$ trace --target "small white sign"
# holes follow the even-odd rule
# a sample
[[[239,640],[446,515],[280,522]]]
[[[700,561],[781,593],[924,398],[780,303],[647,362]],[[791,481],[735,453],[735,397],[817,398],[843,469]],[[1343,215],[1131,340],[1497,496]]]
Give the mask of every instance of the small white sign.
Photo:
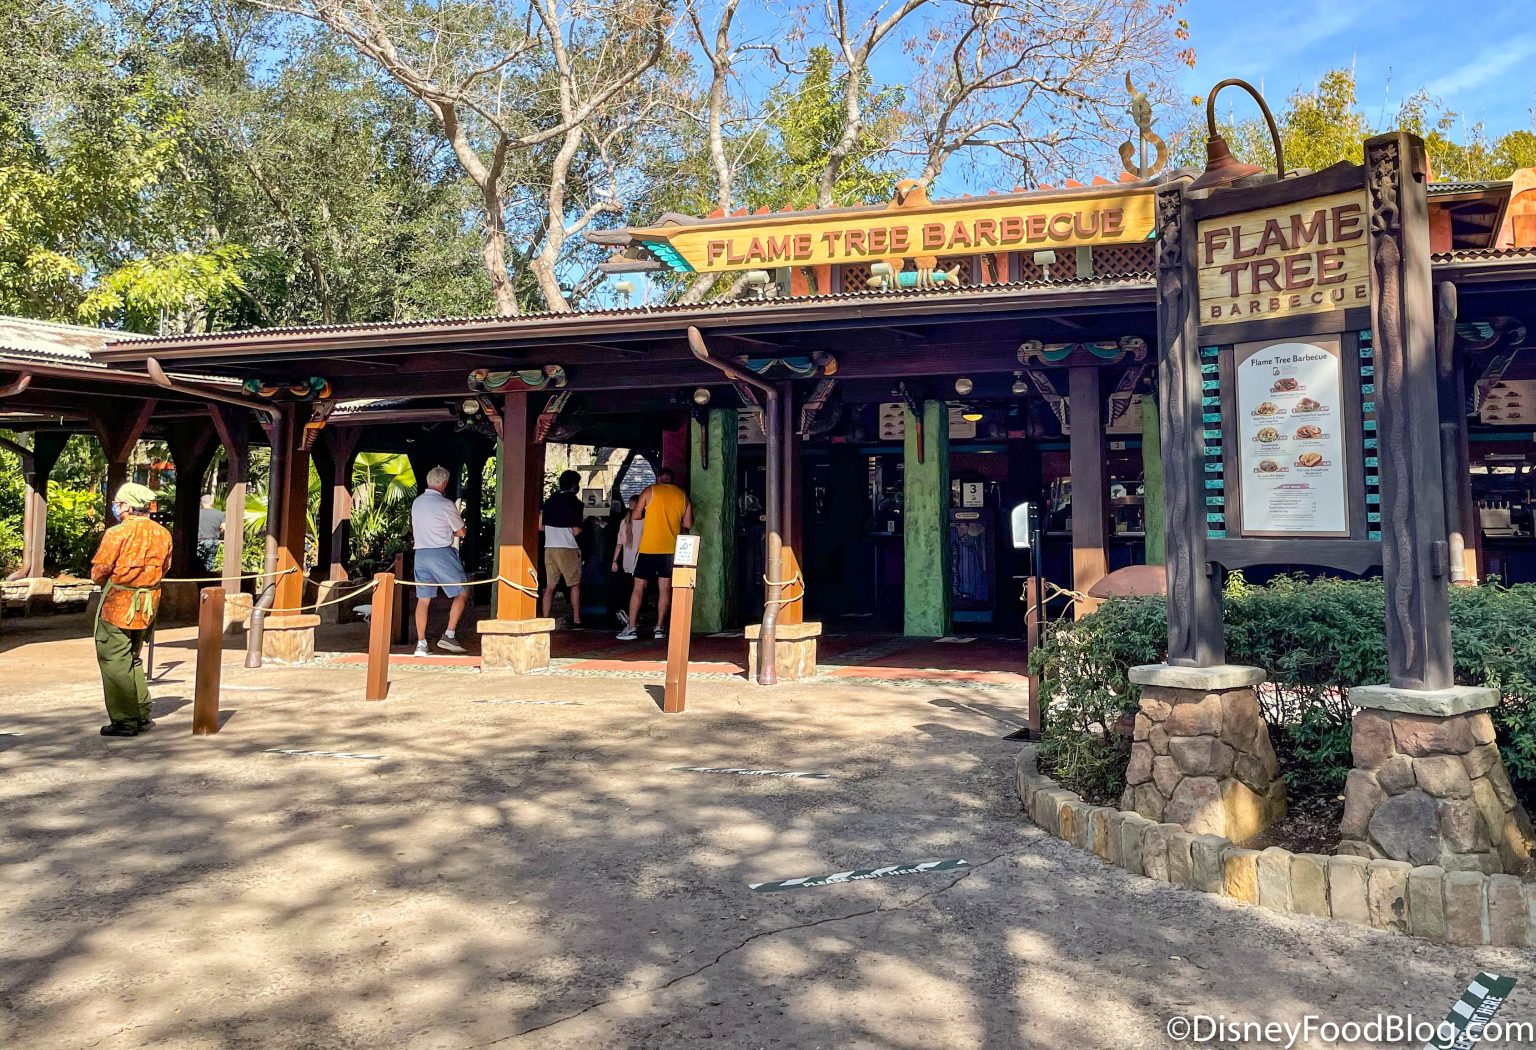
[[[984,485],[980,482],[962,482],[962,508],[978,508],[984,506]]]
[[[699,552],[700,538],[692,535],[678,535],[676,542],[674,560],[674,567],[697,567]]]

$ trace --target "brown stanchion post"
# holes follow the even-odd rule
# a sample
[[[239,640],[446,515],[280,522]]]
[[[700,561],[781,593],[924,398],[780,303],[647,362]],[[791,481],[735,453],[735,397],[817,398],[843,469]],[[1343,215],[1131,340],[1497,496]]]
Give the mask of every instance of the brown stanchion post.
[[[200,589],[193,715],[193,735],[211,735],[218,732],[225,591],[222,587],[211,586]]]
[[[1040,582],[1038,577],[1032,575],[1026,579],[1025,594],[1026,655],[1031,657],[1040,641],[1040,622],[1042,615]],[[1039,739],[1042,723],[1039,691],[1040,683],[1038,674],[1030,671],[1027,676],[1027,725],[1031,739]]]
[[[404,576],[404,554],[398,554],[395,559],[390,575],[391,583],[389,591],[390,599],[388,604],[389,616],[386,621],[390,627],[390,638],[394,644],[403,644],[408,641],[405,612],[406,606],[404,587],[393,582]]]
[[[394,614],[399,604],[395,600],[396,576],[392,573],[377,573],[374,578],[376,582],[370,626],[365,695],[366,701],[378,701],[386,699],[389,687],[389,661]]]
[[[689,654],[699,547],[699,537],[679,536],[676,543],[672,581],[672,598],[663,707],[664,713],[682,713],[685,708]]]

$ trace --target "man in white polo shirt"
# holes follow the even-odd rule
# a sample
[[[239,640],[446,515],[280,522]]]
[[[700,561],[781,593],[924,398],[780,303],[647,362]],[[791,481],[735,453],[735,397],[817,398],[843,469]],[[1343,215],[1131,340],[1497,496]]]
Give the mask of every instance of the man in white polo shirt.
[[[436,642],[437,648],[452,653],[464,653],[466,649],[456,640],[456,628],[467,601],[467,589],[462,585],[468,580],[454,543],[466,535],[466,527],[454,502],[445,495],[451,476],[447,469],[437,465],[426,474],[427,489],[412,503],[411,514],[415,554],[414,575],[421,584],[416,587],[415,621],[417,642],[415,656],[429,655],[426,635],[430,602],[440,590],[452,600],[446,633]]]

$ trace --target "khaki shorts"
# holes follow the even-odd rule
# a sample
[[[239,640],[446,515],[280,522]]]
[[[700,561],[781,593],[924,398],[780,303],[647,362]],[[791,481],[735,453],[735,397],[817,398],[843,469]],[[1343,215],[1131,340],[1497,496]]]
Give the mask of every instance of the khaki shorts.
[[[545,548],[545,563],[546,585],[552,588],[558,586],[562,579],[568,587],[580,585],[582,565],[580,551],[575,548]]]

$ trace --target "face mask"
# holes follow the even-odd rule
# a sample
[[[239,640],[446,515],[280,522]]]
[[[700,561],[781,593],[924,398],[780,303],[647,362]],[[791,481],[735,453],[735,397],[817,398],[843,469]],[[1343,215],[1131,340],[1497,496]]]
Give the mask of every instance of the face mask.
[[[117,521],[121,521],[123,517],[119,504],[113,503],[109,508],[111,517]]]

